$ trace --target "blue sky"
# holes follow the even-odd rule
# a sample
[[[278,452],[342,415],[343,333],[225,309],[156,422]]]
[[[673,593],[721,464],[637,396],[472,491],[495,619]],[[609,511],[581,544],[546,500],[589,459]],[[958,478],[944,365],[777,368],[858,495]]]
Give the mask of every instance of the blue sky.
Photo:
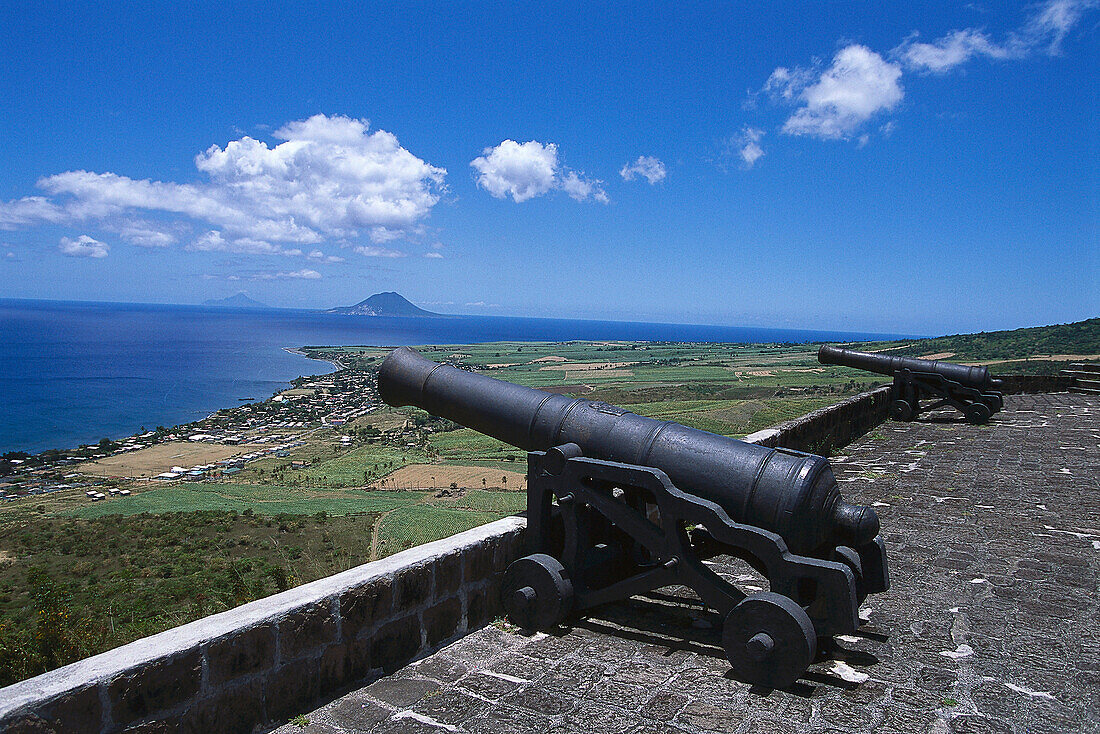
[[[430,309],[453,312],[929,333],[985,330],[1078,320],[1100,314],[1100,184],[1098,94],[1100,8],[1094,2],[1057,0],[1039,3],[917,3],[609,4],[526,3],[256,4],[7,6],[0,41],[0,294],[7,297],[193,303],[242,291],[273,306],[330,307],[391,289]]]

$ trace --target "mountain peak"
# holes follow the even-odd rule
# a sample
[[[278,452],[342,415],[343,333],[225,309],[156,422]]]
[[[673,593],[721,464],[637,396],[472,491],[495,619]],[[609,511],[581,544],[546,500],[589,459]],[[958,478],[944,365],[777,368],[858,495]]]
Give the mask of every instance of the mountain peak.
[[[436,317],[441,315],[417,307],[402,296],[395,292],[383,292],[375,294],[364,300],[352,306],[343,306],[330,309],[325,312],[330,313],[371,316]]]

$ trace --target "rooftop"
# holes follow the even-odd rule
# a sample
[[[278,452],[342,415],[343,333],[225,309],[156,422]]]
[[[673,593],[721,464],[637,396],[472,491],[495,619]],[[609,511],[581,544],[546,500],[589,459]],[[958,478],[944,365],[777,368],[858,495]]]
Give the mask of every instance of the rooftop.
[[[686,590],[675,588],[601,608],[558,635],[523,636],[500,623],[477,630],[440,651],[308,714],[306,727],[292,722],[276,731],[280,734],[467,732],[629,732],[636,734],[727,732],[1037,732],[1100,731],[1100,592],[1100,405],[1093,396],[1062,394],[1007,396],[1005,409],[983,428],[956,421],[954,412],[910,424],[887,422],[831,459],[846,499],[876,505],[887,542],[893,585],[888,593],[870,596],[862,614],[868,621],[858,637],[837,638],[838,647],[788,690],[762,691],[730,679],[720,644],[720,620],[706,612]],[[720,569],[736,578],[746,570],[719,559]]]

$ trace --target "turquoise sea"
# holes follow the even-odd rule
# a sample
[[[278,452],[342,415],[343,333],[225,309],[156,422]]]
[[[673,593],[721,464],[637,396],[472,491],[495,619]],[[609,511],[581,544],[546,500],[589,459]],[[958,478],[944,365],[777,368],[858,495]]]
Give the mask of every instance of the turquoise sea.
[[[713,326],[471,316],[436,318],[394,318],[353,316],[287,309],[232,309],[191,306],[43,301],[0,299],[0,453],[15,450],[34,452],[130,435],[142,429],[194,421],[220,408],[238,405],[241,398],[262,399],[285,387],[295,377],[332,371],[333,366],[289,353],[285,349],[306,345],[396,345],[589,339],[733,342],[793,342],[881,338],[885,335]]]

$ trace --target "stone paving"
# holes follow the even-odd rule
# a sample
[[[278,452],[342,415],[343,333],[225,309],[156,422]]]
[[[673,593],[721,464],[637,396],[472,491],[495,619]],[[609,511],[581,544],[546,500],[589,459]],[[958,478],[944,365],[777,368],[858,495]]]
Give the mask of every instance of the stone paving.
[[[759,690],[730,679],[720,647],[720,621],[676,588],[602,608],[559,635],[522,636],[498,621],[434,654],[279,728],[277,734],[494,732],[572,732],[651,734],[722,732],[1100,732],[1100,400],[1084,395],[1054,394],[1007,397],[1005,410],[982,428],[956,421],[954,414],[931,415],[911,424],[887,422],[842,451],[832,462],[846,498],[877,506],[887,542],[893,585],[891,592],[870,597],[860,615],[868,620],[858,636],[838,638],[836,648],[788,690]],[[720,563],[718,567],[746,586],[753,586],[752,572]]]

